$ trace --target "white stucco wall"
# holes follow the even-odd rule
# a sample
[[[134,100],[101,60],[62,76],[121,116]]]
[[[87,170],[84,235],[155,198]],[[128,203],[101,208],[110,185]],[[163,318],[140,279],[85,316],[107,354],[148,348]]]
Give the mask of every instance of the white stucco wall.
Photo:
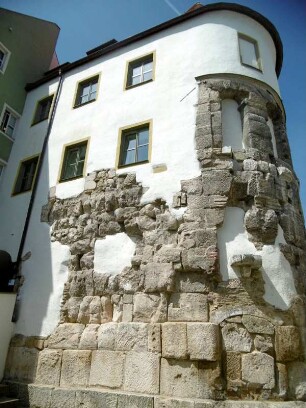
[[[50,244],[49,225],[40,222],[41,207],[47,202],[49,188],[56,185],[56,193],[59,198],[75,196],[84,190],[84,178],[58,184],[63,145],[89,137],[89,143],[86,173],[105,168],[113,168],[115,164],[119,128],[152,119],[152,154],[150,163],[128,167],[118,172],[135,172],[138,180],[147,188],[142,200],[148,202],[157,198],[164,198],[170,206],[173,194],[180,190],[180,181],[200,175],[194,144],[197,89],[196,77],[209,74],[230,73],[248,76],[265,82],[278,92],[278,86],[275,71],[275,48],[270,35],[259,23],[239,13],[219,11],[202,15],[115,51],[65,74],[60,98],[50,137],[26,242],[24,252],[31,251],[32,257],[24,262],[22,270],[25,277],[25,282],[21,292],[20,315],[16,331],[29,335],[47,335],[57,323],[61,294],[67,275],[68,248],[55,243]],[[29,93],[8,164],[0,188],[0,203],[1,225],[0,248],[9,252],[13,260],[16,259],[30,195],[26,193],[12,197],[11,193],[19,162],[24,159],[40,152],[47,128],[47,121],[31,126],[37,101],[56,91],[58,80],[52,80]],[[154,51],[156,56],[155,81],[124,91],[126,62]],[[239,56],[238,31],[258,41],[263,67],[263,72],[241,65]],[[77,83],[99,73],[101,74],[97,101],[73,110],[74,99]],[[167,171],[153,174],[153,167],[162,163],[166,165]]]
[[[0,383],[3,377],[5,365],[6,357],[10,341],[14,328],[14,323],[11,322],[12,317],[15,303],[16,295],[8,293],[0,293]]]
[[[135,250],[136,244],[126,233],[118,233],[118,234],[107,236],[104,239],[96,240],[95,245],[94,252],[94,268],[95,272],[102,273],[107,273],[115,275],[122,272],[123,268],[127,266],[131,266],[131,259],[134,254]]]
[[[238,104],[235,100],[229,99],[223,99],[222,102],[222,128],[223,146],[229,146],[234,150],[243,149],[243,141],[242,124],[240,112],[238,110]]]
[[[262,268],[262,272],[265,285],[265,292],[264,299],[269,303],[280,309],[285,310],[289,308],[292,301],[297,294],[294,282],[293,273],[290,265],[280,250],[279,243],[285,243],[282,227],[278,226],[278,235],[274,245],[264,245],[262,250],[258,251],[253,244],[248,239],[248,235],[244,226],[244,211],[239,208],[230,207],[226,209],[224,222],[222,226],[218,231],[218,243],[220,258],[220,271],[224,282],[225,281],[238,278],[237,274],[230,265],[230,261],[233,255],[246,254],[260,255],[263,261]]]

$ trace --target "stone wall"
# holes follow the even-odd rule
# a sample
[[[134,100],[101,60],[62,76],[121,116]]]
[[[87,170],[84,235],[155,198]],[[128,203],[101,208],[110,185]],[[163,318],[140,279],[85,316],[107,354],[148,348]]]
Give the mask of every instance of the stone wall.
[[[51,240],[70,246],[69,278],[64,290],[59,325],[48,339],[13,337],[7,363],[6,377],[15,389],[24,390],[22,383],[36,383],[29,387],[24,403],[32,408],[59,407],[65,400],[70,407],[97,407],[98,402],[107,407],[232,407],[230,400],[278,401],[281,406],[304,406],[287,400],[306,401],[305,326],[305,233],[298,193],[298,181],[293,171],[282,111],[268,91],[245,81],[225,79],[205,79],[200,81],[196,121],[195,142],[202,176],[181,182],[181,191],[174,196],[172,209],[162,199],[145,205],[141,204],[143,188],[132,173],[118,175],[112,168],[97,171],[87,176],[84,192],[77,197],[60,201],[52,188],[48,203],[42,210],[41,221],[51,225]],[[249,241],[260,251],[264,246],[278,245],[292,272],[296,290],[289,307],[281,310],[265,300],[266,284],[263,277],[263,261],[260,255],[245,253],[235,256],[229,261],[238,277],[223,281],[219,263],[218,230],[223,223],[226,207],[238,207],[245,212],[244,222]],[[96,241],[115,234],[125,234],[136,244],[130,266],[112,273],[94,269]],[[243,126],[244,151],[222,147],[221,104],[222,99],[234,99],[239,105]],[[272,118],[279,158],[274,157],[268,118]],[[283,230],[285,243],[277,245],[276,240],[279,225]],[[264,402],[257,402],[255,406],[270,406]]]

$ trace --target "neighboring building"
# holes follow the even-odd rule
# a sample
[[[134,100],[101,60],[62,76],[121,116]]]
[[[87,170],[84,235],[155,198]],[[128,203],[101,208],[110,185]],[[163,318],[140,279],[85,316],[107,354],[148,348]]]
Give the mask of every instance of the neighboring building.
[[[17,132],[18,122],[22,113],[24,104],[26,97],[25,85],[38,79],[47,71],[58,64],[55,52],[55,47],[59,32],[59,27],[54,23],[0,8],[0,178],[8,161],[12,146]]]
[[[58,64],[55,52],[55,47],[60,28],[56,24],[1,8],[0,9],[0,185],[1,185],[13,145],[18,132],[19,121],[22,114],[27,94],[25,88],[26,84],[42,77],[44,73]],[[0,376],[0,381],[3,375],[4,365],[13,326],[11,319],[15,301],[15,294],[3,293],[13,290],[12,277],[12,265],[10,255],[0,250]],[[5,234],[5,232],[1,230],[1,234]]]
[[[263,16],[241,5],[220,3],[191,9],[188,13],[120,42],[113,40],[88,52],[85,58],[51,71],[39,80],[27,86],[28,94],[16,139],[0,191],[1,236],[0,247],[18,264],[21,275],[17,319],[6,366],[5,379],[13,384],[26,406],[41,408],[62,406],[63,402],[72,407],[200,407],[204,406],[221,407],[247,406],[245,400],[256,399],[256,407],[267,407],[265,400],[275,401],[275,407],[303,406],[306,399],[304,342],[305,326],[305,233],[296,177],[293,170],[285,126],[285,117],[277,80],[282,64],[282,45],[275,27]]]

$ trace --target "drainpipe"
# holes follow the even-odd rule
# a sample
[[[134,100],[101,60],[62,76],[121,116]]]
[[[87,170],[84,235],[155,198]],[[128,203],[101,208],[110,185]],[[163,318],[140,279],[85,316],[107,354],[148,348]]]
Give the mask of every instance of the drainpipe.
[[[54,103],[52,108],[49,122],[43,144],[37,167],[36,174],[34,178],[31,195],[29,203],[25,222],[22,234],[18,252],[17,259],[15,265],[15,269],[17,277],[17,282],[15,285],[16,290],[18,291],[19,285],[20,273],[22,257],[22,254],[28,230],[34,203],[37,189],[45,156],[52,127],[55,115],[56,110],[60,95],[62,86],[63,78],[61,69],[60,68],[58,73],[59,79],[58,87],[56,91]],[[18,301],[16,297],[16,301],[12,319],[13,323],[17,321],[18,307]]]

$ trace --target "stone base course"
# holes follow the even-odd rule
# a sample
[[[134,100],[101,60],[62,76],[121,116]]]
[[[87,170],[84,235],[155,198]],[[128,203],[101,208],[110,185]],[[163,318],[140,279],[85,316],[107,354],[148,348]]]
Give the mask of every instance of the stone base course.
[[[167,397],[142,394],[138,394],[108,391],[101,389],[84,389],[80,388],[77,390],[69,388],[60,388],[49,386],[9,382],[10,389],[20,398],[20,408],[58,408],[62,407],[69,408],[306,408],[306,402],[290,401],[241,401],[235,400],[219,401],[208,399],[192,398]]]

